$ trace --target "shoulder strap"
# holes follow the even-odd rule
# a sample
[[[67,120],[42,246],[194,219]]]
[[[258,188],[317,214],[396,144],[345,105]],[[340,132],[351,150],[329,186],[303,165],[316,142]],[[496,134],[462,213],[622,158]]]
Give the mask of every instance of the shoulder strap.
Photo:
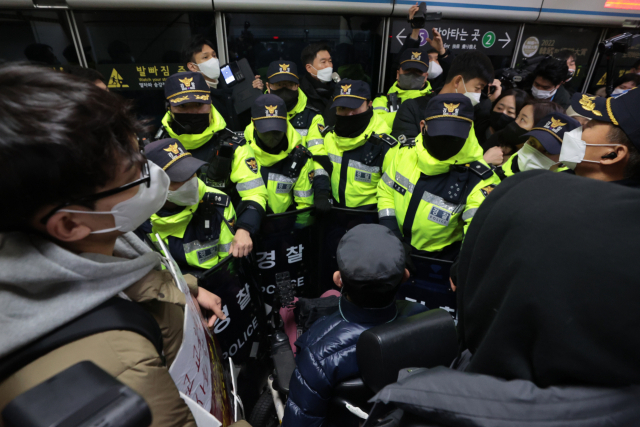
[[[404,135],[400,135],[398,138],[398,142],[400,143],[400,148],[411,148],[415,146],[415,138],[408,138]]]
[[[155,347],[160,356],[162,353],[163,343],[162,334],[156,320],[138,304],[118,297],[114,297],[88,312],[66,324],[34,342],[14,352],[1,360],[0,367],[0,382],[23,367],[52,351],[67,344],[98,333],[114,330],[124,330],[137,333],[148,339]]]
[[[321,114],[321,111],[317,108],[313,106],[308,103],[307,104],[305,107],[305,109],[308,109],[316,113],[317,114]]]
[[[323,138],[330,132],[334,130],[335,126],[326,126],[319,124],[318,123],[318,128]]]
[[[306,163],[312,156],[311,152],[305,147],[303,145],[299,144],[291,151],[284,162],[282,170],[282,174],[290,178],[296,178],[299,176],[302,169]]]
[[[488,166],[479,161],[475,161],[469,164],[469,170],[478,176],[483,180],[487,179],[493,175],[493,170]]]
[[[379,134],[373,133],[369,139],[369,142],[371,142],[377,145],[381,143],[384,143],[390,147],[393,147],[398,144],[397,140],[391,136],[387,134]]]
[[[227,128],[226,128],[220,132],[220,141],[231,143],[240,146],[245,145],[246,141],[245,137],[243,132],[235,132]]]

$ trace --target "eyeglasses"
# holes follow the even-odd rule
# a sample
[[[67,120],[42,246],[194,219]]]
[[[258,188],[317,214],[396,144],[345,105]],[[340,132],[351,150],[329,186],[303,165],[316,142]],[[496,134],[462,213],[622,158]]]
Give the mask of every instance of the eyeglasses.
[[[148,189],[151,181],[149,165],[144,153],[140,153],[143,155],[144,159],[141,166],[141,178],[119,187],[94,194],[77,198],[57,206],[41,219],[41,224],[46,224],[49,218],[54,215],[57,211],[70,205],[91,203],[97,200],[117,194],[144,183]]]

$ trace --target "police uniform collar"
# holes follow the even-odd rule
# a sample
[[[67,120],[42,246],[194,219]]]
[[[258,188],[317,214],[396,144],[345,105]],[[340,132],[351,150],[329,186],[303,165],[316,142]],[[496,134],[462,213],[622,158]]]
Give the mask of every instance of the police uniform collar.
[[[448,159],[442,161],[436,159],[430,155],[424,146],[422,133],[417,136],[415,141],[416,147],[412,150],[408,152],[415,152],[418,157],[418,167],[423,174],[430,176],[434,176],[449,172],[450,166],[455,165],[463,166],[477,160],[481,160],[483,156],[483,151],[478,142],[472,125],[472,128],[462,149],[454,156]]]

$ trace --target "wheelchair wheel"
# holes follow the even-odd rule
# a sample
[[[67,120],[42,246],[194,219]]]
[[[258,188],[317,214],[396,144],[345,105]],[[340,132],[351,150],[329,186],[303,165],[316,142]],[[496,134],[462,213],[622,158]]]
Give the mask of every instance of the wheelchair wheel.
[[[248,420],[252,427],[275,427],[279,425],[279,420],[277,416],[276,409],[271,394],[268,389],[262,393],[262,394],[257,401],[252,411]]]

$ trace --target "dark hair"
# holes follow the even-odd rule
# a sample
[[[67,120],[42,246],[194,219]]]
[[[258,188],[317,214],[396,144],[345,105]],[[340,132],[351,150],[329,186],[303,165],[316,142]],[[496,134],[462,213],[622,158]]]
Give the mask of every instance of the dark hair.
[[[556,103],[551,101],[535,99],[531,99],[524,105],[532,105],[534,112],[534,126],[547,115],[553,113],[566,113],[563,107]]]
[[[65,72],[69,74],[91,82],[98,80],[105,82],[104,76],[98,71],[94,69],[89,68],[85,68],[78,66],[69,66],[64,69]]]
[[[13,202],[0,213],[0,232],[28,229],[28,223],[38,211],[47,205],[58,204],[95,193],[97,189],[108,184],[125,159],[132,163],[143,159],[135,143],[135,135],[144,130],[132,113],[131,104],[119,96],[104,90],[89,82],[75,78],[68,74],[37,66],[9,63],[0,67],[0,153],[0,183],[0,200]]]
[[[640,177],[640,152],[633,144],[623,130],[619,127],[612,124],[607,135],[607,142],[614,144],[620,144],[625,146],[628,148],[629,154],[628,160],[623,173],[624,179]]]
[[[302,50],[301,57],[301,61],[303,66],[307,64],[313,64],[313,63],[319,51],[330,51],[330,47],[326,44],[322,43],[314,43],[316,44],[311,44],[306,47]]]
[[[212,42],[201,35],[196,35],[191,38],[183,48],[181,55],[183,63],[195,62],[194,55],[198,53],[202,52],[204,46],[206,45],[210,47],[215,50],[215,46]]]
[[[640,75],[635,74],[631,73],[627,73],[620,77],[615,80],[613,88],[614,87],[615,88],[625,83],[630,82],[634,82],[636,87],[640,85]]]
[[[435,53],[439,53],[436,49],[432,48],[430,49],[428,49],[426,53],[429,54]]]
[[[573,51],[568,49],[565,49],[558,52],[554,55],[554,58],[564,62],[566,65],[566,62],[570,59],[568,58],[573,58],[575,62],[576,59],[576,55]]]
[[[551,82],[555,86],[559,85],[568,78],[568,67],[565,61],[554,58],[547,58],[540,62],[532,74],[534,81],[537,76],[543,77]]]
[[[523,90],[515,88],[513,88],[502,92],[501,94],[492,105],[492,110],[502,98],[509,96],[515,96],[516,112],[516,117],[520,111],[526,104],[530,97],[529,97],[528,93]]]
[[[478,52],[465,52],[455,57],[452,63],[446,79],[445,83],[449,83],[456,75],[461,75],[466,82],[476,78],[483,80],[487,83],[491,83],[494,79],[494,69],[490,60],[485,54]]]
[[[632,66],[632,68],[636,69],[640,69],[640,59],[636,60]]]
[[[355,304],[363,308],[381,308],[390,305],[395,299],[398,290],[398,286],[395,289],[384,292],[377,290],[373,291],[370,289],[359,287],[350,286],[350,281],[343,276],[341,278],[343,285],[343,293]]]

